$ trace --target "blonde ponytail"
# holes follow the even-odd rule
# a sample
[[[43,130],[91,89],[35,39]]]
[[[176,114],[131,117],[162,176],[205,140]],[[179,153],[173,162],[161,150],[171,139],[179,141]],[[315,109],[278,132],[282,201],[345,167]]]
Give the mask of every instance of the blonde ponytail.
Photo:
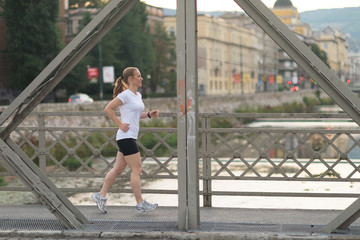
[[[123,76],[120,77],[116,80],[114,89],[113,90],[113,98],[117,97],[117,95],[123,91],[124,91],[128,88],[129,82],[128,84],[128,79],[130,76],[134,76],[134,72],[139,69],[135,67],[127,67],[123,72]]]
[[[117,97],[118,94],[127,89],[127,88],[124,83],[123,80],[123,79],[124,78],[120,77],[116,80],[115,85],[115,86],[113,90],[113,98]]]

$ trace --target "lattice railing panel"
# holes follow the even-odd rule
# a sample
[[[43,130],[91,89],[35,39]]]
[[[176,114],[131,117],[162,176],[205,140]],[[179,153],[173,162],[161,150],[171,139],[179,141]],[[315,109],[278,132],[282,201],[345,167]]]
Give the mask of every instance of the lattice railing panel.
[[[219,128],[210,130],[211,147],[208,147],[208,152],[203,154],[211,156],[211,179],[270,180],[326,181],[360,181],[360,154],[358,154],[360,147],[360,131],[355,129],[337,130],[316,130],[260,129],[241,128],[235,129],[222,129]]]

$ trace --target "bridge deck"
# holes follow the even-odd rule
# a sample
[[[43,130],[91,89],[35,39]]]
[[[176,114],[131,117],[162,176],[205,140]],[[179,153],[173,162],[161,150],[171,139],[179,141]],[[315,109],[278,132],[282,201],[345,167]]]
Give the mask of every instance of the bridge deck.
[[[101,214],[95,206],[78,206],[79,210],[93,223],[84,226],[83,230],[65,230],[60,223],[45,207],[40,205],[12,206],[1,205],[0,210],[0,239],[22,235],[51,239],[51,237],[75,238],[96,236],[101,239],[127,236],[132,238],[134,233],[139,238],[168,238],[181,239],[189,237],[189,233],[180,232],[177,228],[178,209],[174,207],[161,207],[153,212],[144,214],[137,213],[134,207],[122,206],[107,206],[108,214]],[[339,214],[340,210],[307,210],[285,209],[251,209],[229,208],[200,208],[201,224],[196,233],[191,233],[193,237],[206,238],[206,234],[211,234],[213,240],[234,234],[239,237],[251,235],[255,240],[258,234],[263,239],[291,238],[295,235],[313,239],[324,239],[333,237],[319,234],[320,229]],[[360,236],[360,220],[358,220],[346,231],[336,234],[344,239]]]

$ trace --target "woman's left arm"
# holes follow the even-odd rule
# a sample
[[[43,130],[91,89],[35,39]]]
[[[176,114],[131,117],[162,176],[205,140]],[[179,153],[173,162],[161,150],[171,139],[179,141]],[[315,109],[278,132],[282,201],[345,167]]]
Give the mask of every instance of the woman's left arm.
[[[151,110],[153,111],[145,112],[142,113],[140,118],[142,119],[147,118],[155,118],[159,116],[159,110]]]

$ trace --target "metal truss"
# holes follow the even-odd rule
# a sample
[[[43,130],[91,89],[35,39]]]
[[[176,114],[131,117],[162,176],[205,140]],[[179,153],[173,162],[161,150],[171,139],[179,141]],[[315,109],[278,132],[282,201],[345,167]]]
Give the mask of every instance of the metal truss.
[[[234,0],[279,46],[300,66],[301,66],[335,102],[360,126],[360,100],[339,78],[336,74],[325,65],[288,27],[276,16],[259,0]],[[325,233],[330,233],[338,229],[343,229],[347,227],[360,217],[360,199],[358,199],[335,219],[324,227],[322,231]]]
[[[199,183],[198,130],[198,100],[197,61],[197,19],[196,0],[177,0],[177,14],[176,18],[177,30],[177,38],[176,42],[177,48],[177,88],[178,116],[177,120],[178,132],[178,188],[179,208],[178,213],[179,225],[179,229],[183,230],[192,231],[197,230],[200,221],[199,198]]]
[[[96,44],[139,0],[112,0],[53,60],[11,104],[0,116],[0,127],[9,119],[8,125],[0,132],[0,141],[1,157],[5,167],[11,172],[16,173],[21,179],[41,201],[61,222],[67,228],[77,229],[82,228],[83,224],[89,223],[85,216],[78,210],[48,178],[9,137],[10,133],[12,132],[77,64]]]
[[[25,153],[10,140],[9,135],[13,131],[90,50],[124,15],[139,0],[112,0],[78,35],[75,39],[64,48],[58,55],[0,116],[0,127],[12,117],[8,124],[0,133],[0,139],[1,157],[9,171],[17,173],[20,177],[42,201],[67,228],[80,228],[89,221],[82,215],[35,165],[27,158]],[[178,116],[179,196],[179,228],[183,230],[196,230],[199,223],[199,214],[198,147],[198,136],[197,121],[198,117],[197,98],[197,54],[196,21],[196,0],[177,0],[177,54]],[[314,79],[318,82],[320,86],[356,123],[360,125],[360,101],[318,57],[290,30],[259,0],[234,0],[270,37]],[[342,229],[347,227],[359,217],[360,200],[357,200],[337,218],[323,229],[323,233],[329,233],[338,228]]]

